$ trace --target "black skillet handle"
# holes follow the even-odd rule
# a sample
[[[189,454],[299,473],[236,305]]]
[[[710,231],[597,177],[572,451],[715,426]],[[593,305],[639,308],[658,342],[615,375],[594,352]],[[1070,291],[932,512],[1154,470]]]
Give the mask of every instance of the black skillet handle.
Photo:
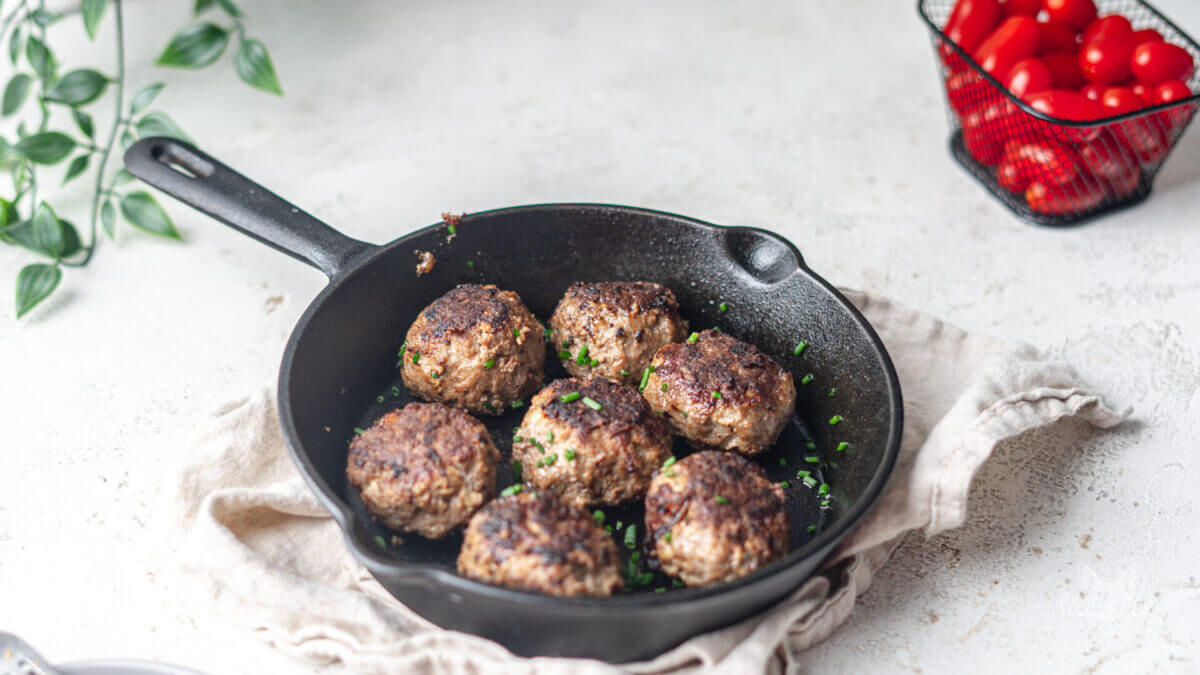
[[[127,171],[145,182],[224,223],[272,247],[313,266],[332,278],[347,269],[350,263],[377,247],[345,236],[317,219],[187,143],[167,137],[152,137],[136,141],[124,155]]]

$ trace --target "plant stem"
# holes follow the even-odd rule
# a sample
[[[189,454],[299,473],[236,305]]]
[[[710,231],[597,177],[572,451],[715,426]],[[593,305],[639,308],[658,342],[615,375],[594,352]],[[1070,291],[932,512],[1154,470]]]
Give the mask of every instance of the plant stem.
[[[19,11],[26,8],[26,0],[21,0],[23,1],[17,4],[4,20],[2,29],[0,27],[0,38],[7,34],[9,28]]]
[[[125,74],[125,57],[122,6],[122,0],[113,0],[113,7],[115,11],[116,42],[117,50],[117,73],[115,79],[115,100],[114,119],[110,133],[99,162],[96,175],[95,191],[92,206],[89,243],[83,258],[79,262],[80,266],[88,263],[93,254],[97,244],[97,223],[99,219],[102,197],[107,193],[111,193],[111,187],[105,190],[104,181],[105,169],[112,150],[121,128]]]

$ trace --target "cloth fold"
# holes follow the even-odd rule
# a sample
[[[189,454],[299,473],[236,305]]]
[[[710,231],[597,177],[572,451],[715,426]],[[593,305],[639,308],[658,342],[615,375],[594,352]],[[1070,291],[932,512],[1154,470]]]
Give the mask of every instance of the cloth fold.
[[[1114,411],[1065,364],[1050,361],[1031,346],[969,333],[873,294],[843,290],[879,333],[896,366],[905,400],[906,425],[897,466],[878,504],[831,558],[825,569],[768,611],[734,625],[693,638],[653,660],[616,667],[588,659],[518,658],[490,640],[435,627],[394,600],[347,551],[340,531],[294,469],[282,442],[273,395],[268,389],[222,407],[187,454],[176,499],[179,560],[194,587],[224,615],[258,633],[278,649],[311,663],[339,663],[356,672],[579,674],[708,672],[733,674],[781,672],[844,621],[903,535],[915,529],[930,537],[964,522],[971,479],[1000,442],[1066,418],[1081,419],[1101,429],[1117,425],[1130,411]]]

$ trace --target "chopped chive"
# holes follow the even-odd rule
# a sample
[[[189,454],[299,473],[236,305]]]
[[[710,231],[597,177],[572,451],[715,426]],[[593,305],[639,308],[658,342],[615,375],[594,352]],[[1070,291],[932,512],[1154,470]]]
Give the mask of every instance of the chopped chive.
[[[560,343],[562,347],[569,347],[571,343],[570,340],[564,340]]]
[[[674,579],[672,585],[673,587],[678,588],[683,587],[686,585],[679,579]]]
[[[722,395],[720,391],[714,390],[711,395],[715,399],[721,399]]]
[[[552,329],[548,328],[544,328],[543,330],[544,336],[546,339],[550,339],[552,335]]]
[[[556,462],[558,458],[558,454],[550,454],[545,460],[545,466],[551,466]]]
[[[375,543],[381,548],[386,549],[386,542],[383,536],[377,534],[374,538]]]
[[[642,378],[638,388],[639,391],[644,391],[648,383],[649,377],[651,372],[650,368],[646,368],[643,372]]]
[[[402,359],[404,355],[404,351],[406,350],[406,343],[402,344],[397,353],[397,357]]]
[[[565,350],[558,350],[558,357],[562,360],[568,360],[571,358],[571,354]]]
[[[688,344],[695,344],[699,338],[699,334],[693,331],[687,339]]]
[[[636,524],[630,524],[625,531],[624,540],[625,546],[630,549],[636,548],[637,542],[636,543],[637,529]]]
[[[803,483],[810,488],[818,484],[818,480],[810,476],[808,476],[803,478]]]
[[[528,441],[532,444],[538,449],[540,453],[545,454],[545,449],[534,437],[528,437]]]
[[[605,528],[608,533],[612,533],[613,531],[613,526],[611,525],[606,525]]]
[[[585,365],[589,363],[588,354],[589,349],[586,344],[581,346],[576,359],[576,363],[579,365]]]
[[[623,521],[619,520],[618,520],[615,526],[617,530],[619,530],[623,529]]]
[[[597,526],[603,525],[606,517],[605,513],[601,510],[598,509],[593,512],[592,517]]]
[[[829,485],[826,483],[821,483],[818,490],[818,495],[827,495],[829,492]]]
[[[595,367],[599,365],[599,361],[594,358],[590,360],[589,364],[591,367]]]
[[[652,365],[651,364],[648,368],[649,372],[653,373],[658,371],[656,370],[658,370],[656,366]]]
[[[779,462],[780,466],[786,466],[787,464],[787,459],[785,458],[780,458]]]
[[[598,402],[589,397],[585,396],[582,398],[582,402],[587,406],[592,409],[596,411],[602,410],[602,405]]]
[[[438,379],[439,378],[441,373],[434,372],[430,372],[430,377],[434,379]]]
[[[805,374],[801,380],[801,385],[808,385],[813,381],[814,377],[812,373],[807,373],[809,374]]]
[[[796,476],[799,478],[806,478],[811,475],[811,471],[807,470],[798,470]]]
[[[513,332],[513,336],[516,338],[520,338],[520,329],[518,328],[514,328],[512,332]]]
[[[570,403],[581,398],[582,395],[578,392],[571,392],[567,394],[559,397],[562,402],[566,403]]]
[[[723,332],[722,329],[718,326],[714,326],[712,329],[714,332],[719,333]]]
[[[514,400],[516,401],[511,402],[510,407],[513,409],[518,409],[524,406],[524,402],[519,400]]]
[[[830,501],[827,499],[824,500],[820,502],[820,507],[825,508],[826,508],[830,505]]]
[[[392,386],[391,389],[391,393],[393,397],[397,397],[400,395],[400,391],[398,386]]]
[[[795,347],[793,350],[793,355],[799,355],[804,352],[808,345],[807,341],[801,340]]]
[[[728,500],[724,496],[718,495],[713,498],[719,504],[728,504]]]
[[[686,411],[680,411],[680,412],[684,419],[687,419],[688,417],[688,412]]]
[[[483,364],[485,369],[490,369],[494,367],[495,363],[495,359],[489,359]]]
[[[806,528],[807,532],[812,533],[816,532],[818,526],[814,525],[810,525]]]
[[[364,433],[363,429],[359,427],[355,427],[353,430],[356,435],[360,435]]]
[[[514,426],[513,429],[513,433],[515,434],[520,432],[520,427],[518,426]]]
[[[383,403],[385,399],[384,396],[381,395],[376,398],[377,403]]]
[[[521,483],[516,483],[504,489],[500,494],[502,497],[514,495],[520,492],[523,487]]]
[[[467,264],[468,269],[473,269],[474,267],[474,262],[472,261],[467,261],[466,266]]]
[[[544,459],[540,460],[536,463],[537,468],[538,467],[544,467],[545,465],[545,460]]]
[[[840,415],[835,415],[830,418],[829,423],[830,425],[834,425],[838,424],[844,420]]]
[[[836,392],[836,388],[831,388],[828,393],[828,396],[831,397],[835,396]]]
[[[729,307],[728,303],[723,302],[719,304],[718,308],[719,312],[724,313],[728,311]]]
[[[785,488],[789,488],[789,484],[787,480],[781,480],[780,483],[781,487]]]
[[[663,587],[658,587],[654,589],[654,593],[664,593],[667,589]]]
[[[523,466],[519,460],[513,460],[511,466],[512,475],[514,483],[519,483],[521,480]]]
[[[576,452],[572,449],[568,448],[564,454],[566,460],[570,461],[574,461],[576,457]]]
[[[554,442],[554,436],[553,431],[548,431],[547,433],[546,442],[549,444]]]
[[[449,224],[447,229],[451,235],[456,234],[456,226],[453,224]]]
[[[663,540],[669,544],[672,540],[672,533],[673,532],[669,531],[663,535]]]
[[[674,465],[677,461],[675,457],[671,456],[663,463],[661,468],[666,469]]]
[[[807,441],[806,444],[806,448],[810,450],[815,450],[817,446],[816,445],[815,443],[811,441]]]
[[[841,442],[837,445],[836,450],[838,452],[843,452],[851,446],[848,442]]]
[[[521,442],[523,438],[522,436],[518,435],[514,435],[512,439],[514,443]]]
[[[805,461],[810,464],[817,464],[821,461],[819,456],[805,456]]]
[[[641,556],[641,551],[633,551],[629,559],[635,563],[639,561]]]
[[[491,402],[487,401],[483,402],[483,407],[490,412],[495,412],[495,408]]]
[[[665,392],[669,390],[669,384],[665,382],[661,384],[661,390]]]
[[[420,353],[414,352],[413,356],[412,357],[412,362],[413,364],[417,364],[419,362],[420,358]]]

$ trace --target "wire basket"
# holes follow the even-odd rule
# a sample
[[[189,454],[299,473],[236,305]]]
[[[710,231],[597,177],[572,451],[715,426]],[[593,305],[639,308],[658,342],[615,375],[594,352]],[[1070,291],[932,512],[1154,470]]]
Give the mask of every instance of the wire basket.
[[[917,9],[931,31],[936,60],[945,85],[950,126],[950,152],[961,165],[1014,213],[1033,223],[1049,226],[1071,226],[1138,203],[1149,195],[1155,176],[1200,106],[1200,94],[1118,116],[1080,123],[1046,116],[1012,94],[942,32],[955,0],[919,0]],[[1097,0],[1099,15],[1122,14],[1138,29],[1151,28],[1160,32],[1167,42],[1183,47],[1200,64],[1200,45],[1150,5],[1139,0]],[[1010,153],[1021,155],[1021,161],[999,163],[1008,143]],[[1200,67],[1187,83],[1192,92],[1200,90]],[[1021,167],[1021,181],[1013,174],[1014,166]],[[1016,190],[1025,181],[1029,187]]]

